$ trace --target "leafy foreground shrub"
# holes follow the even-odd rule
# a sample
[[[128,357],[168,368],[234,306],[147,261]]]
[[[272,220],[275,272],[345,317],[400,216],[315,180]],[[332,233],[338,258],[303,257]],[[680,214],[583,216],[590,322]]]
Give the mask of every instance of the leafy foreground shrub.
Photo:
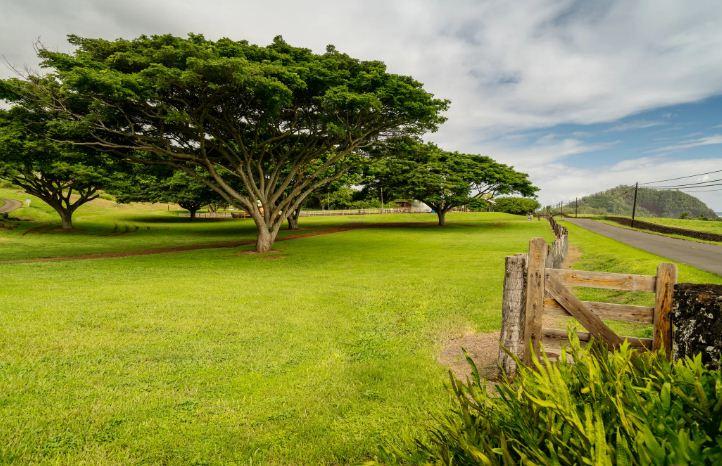
[[[486,381],[481,380],[475,366],[471,379],[465,384],[451,377],[455,408],[425,439],[416,441],[416,450],[385,452],[384,461],[405,463],[464,464],[538,464],[643,465],[722,464],[722,377],[720,372],[706,369],[699,358],[670,362],[660,353],[640,353],[625,346],[615,353],[596,347],[581,348],[577,340],[572,340],[569,352],[576,363],[558,362],[535,358],[531,367],[522,366],[514,381],[504,380],[493,390],[488,390]]]

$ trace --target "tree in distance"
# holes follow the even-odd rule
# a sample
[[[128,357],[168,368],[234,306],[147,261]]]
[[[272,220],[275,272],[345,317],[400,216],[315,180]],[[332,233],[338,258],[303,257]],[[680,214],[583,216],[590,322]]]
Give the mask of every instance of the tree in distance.
[[[347,158],[362,155],[371,144],[392,137],[418,135],[435,130],[444,119],[441,115],[449,102],[435,98],[411,77],[388,73],[383,62],[358,60],[329,46],[324,54],[289,45],[279,35],[268,47],[227,39],[212,41],[193,33],[186,38],[163,35],[110,41],[69,36],[69,42],[77,48],[70,54],[40,48],[39,54],[48,74],[29,77],[35,98],[67,117],[67,125],[83,127],[92,137],[75,142],[142,163],[167,165],[196,177],[199,168],[209,175],[200,179],[230,203],[248,211],[257,226],[257,252],[269,251],[282,224],[318,188],[344,176]]]
[[[355,154],[346,158],[345,165],[341,166],[332,165],[327,168],[323,176],[333,180],[319,187],[311,193],[301,205],[288,216],[288,228],[292,230],[298,229],[298,221],[302,208],[309,205],[318,208],[346,208],[350,207],[354,192],[352,187],[358,185],[362,182],[364,168],[367,164],[367,158]],[[310,166],[309,171],[314,172],[318,169],[317,166],[324,163],[325,159],[320,159]],[[337,171],[343,172],[338,176]]]
[[[171,170],[166,167],[149,167],[136,165],[121,182],[114,184],[110,191],[116,197],[117,201],[122,203],[135,202],[148,202],[173,203],[188,211],[191,222],[196,217],[197,213],[203,206],[210,205],[218,206],[223,203],[223,198],[205,183],[201,181],[204,172],[199,173],[197,177],[188,175],[184,172]]]
[[[502,194],[518,193],[525,196],[532,196],[538,189],[530,181],[527,174],[519,172],[507,165],[499,163],[486,156],[446,151],[433,144],[407,138],[386,144],[383,150],[386,156],[374,165],[375,178],[385,191],[400,197],[409,197],[423,202],[434,210],[438,217],[438,225],[444,226],[447,212],[454,208],[464,206],[477,200]]]
[[[18,86],[8,87],[0,83],[0,99],[10,104],[10,109],[0,109],[0,178],[8,181],[42,200],[54,209],[60,217],[62,229],[69,230],[73,228],[72,218],[75,211],[81,206],[98,197],[98,191],[110,182],[118,164],[105,154],[87,148],[61,143],[53,139],[51,128],[55,116],[14,90]]]
[[[499,197],[494,199],[492,207],[495,212],[501,212],[519,215],[526,215],[534,212],[540,207],[540,203],[536,199],[524,197]]]

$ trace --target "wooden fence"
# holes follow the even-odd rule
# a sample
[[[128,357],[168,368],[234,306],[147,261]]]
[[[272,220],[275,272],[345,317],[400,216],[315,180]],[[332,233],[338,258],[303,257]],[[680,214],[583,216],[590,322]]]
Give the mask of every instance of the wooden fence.
[[[382,214],[420,213],[429,213],[430,209],[416,208],[405,208],[375,208],[353,209],[325,210],[301,210],[300,217],[335,216],[365,215]],[[238,210],[230,212],[198,212],[196,215],[197,218],[251,218],[245,211]],[[189,217],[189,212],[179,212],[178,215],[184,217]]]
[[[612,348],[617,348],[625,339],[633,346],[644,349],[663,349],[671,356],[672,331],[669,314],[671,310],[673,289],[676,282],[676,265],[665,263],[660,264],[655,276],[563,269],[558,267],[561,263],[555,254],[565,253],[568,244],[566,231],[559,229],[561,235],[550,248],[542,237],[530,240],[528,254],[520,254],[507,257],[503,294],[501,344],[512,354],[526,361],[530,360],[531,350],[538,351],[542,349],[549,355],[558,357],[560,349],[567,340],[567,330],[559,327],[559,322],[571,318],[577,320],[586,331],[576,332],[581,342],[587,342],[594,338]],[[656,294],[654,306],[642,306],[589,301],[582,301],[572,292],[575,287],[598,288],[634,292],[648,292]],[[618,335],[606,325],[605,320],[613,320],[654,324],[653,338],[638,338]],[[514,375],[516,364],[513,357],[501,350],[499,354],[499,366],[508,375]]]

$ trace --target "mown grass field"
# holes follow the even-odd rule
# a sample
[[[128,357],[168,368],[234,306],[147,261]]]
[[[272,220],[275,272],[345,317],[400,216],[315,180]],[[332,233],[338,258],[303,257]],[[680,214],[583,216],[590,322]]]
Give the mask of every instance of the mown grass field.
[[[547,223],[503,214],[452,214],[446,228],[435,227],[433,215],[399,215],[302,219],[302,229],[319,229],[353,222],[396,223],[390,226],[348,231],[276,243],[275,252],[266,255],[248,254],[249,246],[131,257],[53,262],[25,262],[21,259],[147,248],[151,246],[252,238],[250,221],[183,222],[154,206],[117,207],[99,202],[77,212],[77,231],[69,234],[35,227],[51,227],[54,219],[43,216],[39,201],[16,213],[27,220],[13,230],[0,232],[0,462],[82,464],[166,463],[171,464],[353,464],[372,457],[381,445],[421,433],[428,422],[447,408],[446,369],[437,363],[437,355],[447,340],[472,332],[487,332],[499,329],[504,256],[525,251],[529,237],[552,237]],[[576,266],[588,269],[652,273],[660,259],[570,225],[572,241],[584,254]],[[720,283],[720,277],[680,266],[681,280]],[[120,221],[139,227],[121,235],[108,235]],[[397,224],[424,221],[428,226]]]
[[[722,235],[722,219],[715,220],[681,219],[654,217],[639,217],[639,220],[671,227],[679,228],[702,232],[718,234]],[[677,234],[656,232],[641,228],[633,228],[636,230],[651,234],[655,234],[665,236],[682,239],[715,244],[719,244],[719,242],[703,240],[688,236]],[[579,217],[592,218],[596,220],[616,227],[623,228],[632,229],[630,226],[621,224],[611,220],[607,220],[602,216],[596,215],[580,214]]]
[[[652,223],[655,223],[667,226],[705,232],[713,233],[722,235],[722,220],[710,220],[688,219],[677,219],[653,217],[644,217],[639,219]]]

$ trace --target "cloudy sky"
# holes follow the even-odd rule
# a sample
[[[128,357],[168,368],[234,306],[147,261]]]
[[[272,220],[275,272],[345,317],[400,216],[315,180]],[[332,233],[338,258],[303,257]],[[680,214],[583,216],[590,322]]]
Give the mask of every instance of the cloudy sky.
[[[579,1],[551,0],[486,1],[364,0],[353,1],[133,0],[0,0],[0,54],[16,68],[37,67],[32,44],[38,39],[48,48],[67,50],[65,34],[112,38],[157,33],[202,33],[210,38],[227,37],[264,44],[280,33],[289,43],[322,51],[329,42],[353,56],[384,60],[391,71],[415,76],[435,94],[453,101],[445,126],[428,138],[450,149],[487,154],[529,172],[542,190],[539,198],[546,204],[570,199],[624,183],[647,182],[722,169],[722,0]],[[699,189],[694,193],[719,212],[722,207],[722,186]],[[722,179],[722,173],[682,180],[687,182]],[[11,67],[0,63],[0,77],[12,74]]]

